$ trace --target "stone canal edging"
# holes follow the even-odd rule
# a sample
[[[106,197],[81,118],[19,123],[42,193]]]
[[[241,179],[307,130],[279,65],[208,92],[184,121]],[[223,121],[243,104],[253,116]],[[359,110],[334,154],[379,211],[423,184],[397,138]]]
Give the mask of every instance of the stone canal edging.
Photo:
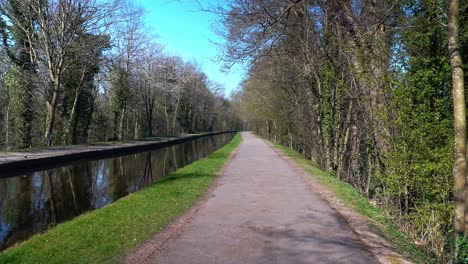
[[[125,143],[113,145],[87,145],[66,147],[59,149],[46,149],[38,151],[26,152],[5,152],[0,154],[0,178],[17,176],[28,172],[42,170],[67,164],[75,161],[84,160],[106,158],[148,151],[178,144],[209,136],[217,135],[227,133],[233,133],[237,131],[218,131],[194,135],[184,136],[177,138],[159,141],[137,141],[134,143]]]

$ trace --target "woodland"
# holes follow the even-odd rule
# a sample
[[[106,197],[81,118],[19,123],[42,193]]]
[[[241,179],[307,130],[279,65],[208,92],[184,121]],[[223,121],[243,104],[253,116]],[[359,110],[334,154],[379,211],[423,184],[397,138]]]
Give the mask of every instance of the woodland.
[[[209,81],[197,65],[168,54],[143,24],[141,9],[124,0],[2,0],[0,6],[0,147],[5,150],[43,146],[74,144],[98,141],[134,139],[163,135],[220,130],[250,130],[263,137],[294,149],[357,189],[374,204],[384,209],[396,224],[410,236],[413,241],[441,263],[468,263],[468,207],[466,99],[465,95],[468,55],[468,0],[234,0],[221,3],[200,4],[200,12],[210,12],[219,16],[213,28],[222,39],[220,60],[226,68],[241,64],[249,69],[247,75],[238,89],[227,100],[220,86]]]
[[[91,142],[148,138],[158,135],[175,135],[181,133],[230,130],[240,126],[230,102],[225,98],[222,86],[209,81],[197,64],[188,62],[177,56],[166,54],[157,40],[157,36],[143,24],[144,10],[131,1],[119,0],[102,1],[94,0],[62,0],[58,1],[36,0],[1,0],[0,5],[0,148],[7,150],[44,146],[76,144]]]
[[[294,149],[357,189],[374,204],[383,208],[414,242],[441,262],[468,263],[468,186],[466,166],[466,101],[464,93],[467,87],[464,81],[468,59],[468,1],[410,0],[297,0],[284,1],[263,0],[234,0],[227,6],[209,6],[204,9],[220,15],[218,32],[226,41],[224,61],[227,67],[236,63],[249,64],[249,72],[241,88],[232,98],[247,128],[269,139]]]

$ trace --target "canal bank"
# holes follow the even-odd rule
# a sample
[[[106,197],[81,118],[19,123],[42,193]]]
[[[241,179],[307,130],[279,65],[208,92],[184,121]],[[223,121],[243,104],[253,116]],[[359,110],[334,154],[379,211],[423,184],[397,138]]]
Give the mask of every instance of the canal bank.
[[[5,177],[9,177],[24,174],[31,171],[42,170],[67,164],[73,161],[98,159],[113,157],[152,150],[170,146],[209,136],[227,133],[233,133],[234,131],[221,131],[216,132],[212,132],[196,134],[191,134],[166,138],[161,138],[154,140],[144,140],[121,143],[117,142],[109,142],[58,147],[47,148],[28,151],[14,152],[0,152],[0,178]]]
[[[153,150],[94,160],[85,159],[72,162],[62,166],[57,166],[44,170],[36,170],[13,177],[0,178],[0,251],[20,241],[24,241],[34,234],[43,232],[56,224],[67,221],[88,211],[95,210],[113,202],[122,197],[135,192],[163,179],[176,170],[207,156],[231,141],[236,133],[224,133],[199,138],[165,147],[160,147]]]
[[[226,162],[231,154],[240,142],[240,136],[236,135],[231,142],[207,157],[199,160],[171,174],[165,179],[102,208],[80,216],[71,221],[60,224],[43,234],[35,236],[29,240],[6,250],[0,254],[0,263],[101,263],[105,262],[113,263],[119,260],[128,251],[157,233],[179,215],[191,207],[193,203],[199,199],[211,184],[216,174]]]

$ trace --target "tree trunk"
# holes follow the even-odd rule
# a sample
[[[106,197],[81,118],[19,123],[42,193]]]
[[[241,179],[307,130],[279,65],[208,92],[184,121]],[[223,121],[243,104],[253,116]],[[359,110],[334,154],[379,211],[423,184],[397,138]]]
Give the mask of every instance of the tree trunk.
[[[75,131],[76,125],[75,126],[76,118],[76,109],[78,102],[79,97],[79,93],[76,93],[70,114],[67,128],[65,132],[66,140],[65,144],[74,143],[76,143],[76,135]]]
[[[86,132],[84,140],[84,142],[88,142],[89,141],[89,137],[91,133],[92,130],[91,125],[93,117],[93,115],[95,108],[95,96],[93,96],[93,100],[91,106],[91,108],[88,114],[86,126]],[[106,135],[105,134],[104,138],[107,138],[107,132]]]
[[[153,122],[152,124],[153,118],[154,100],[154,98],[150,98],[152,99],[148,99],[147,98],[145,107],[146,109],[146,117],[148,129],[148,136],[151,137],[153,136]]]
[[[10,126],[10,116],[9,118],[10,111],[10,107],[11,103],[9,98],[6,111],[5,122],[5,145],[7,149],[10,149],[10,132],[9,134]]]
[[[34,113],[32,109],[33,105],[33,85],[29,82],[28,81],[27,87],[24,91],[25,95],[24,94],[25,98],[23,102],[23,109],[22,116],[23,122],[21,144],[22,142],[22,147],[31,147],[32,145],[32,124],[34,116]],[[30,75],[28,72],[28,79]]]
[[[272,133],[271,128],[270,120],[268,120],[266,121],[267,125],[267,133],[268,133],[267,137],[270,141],[271,139],[271,131]]]
[[[178,95],[176,104],[174,114],[172,125],[172,131],[174,132],[175,130],[175,126],[177,118],[178,111],[180,100],[180,92],[179,95]]]
[[[134,124],[134,139],[137,140],[139,139],[139,125],[138,118],[138,114],[137,112],[135,117]]]
[[[164,111],[166,122],[166,133],[167,135],[171,132],[169,132],[170,127],[169,122],[169,118],[167,110],[167,96],[165,96]]]
[[[121,114],[115,111],[114,112],[113,131],[112,140],[116,140],[118,137],[118,122],[120,115]]]
[[[122,109],[121,113],[120,114],[118,128],[118,135],[117,133],[118,140],[123,140],[124,136],[124,122],[126,111],[126,109]]]
[[[58,78],[54,78],[53,83],[53,91],[52,100],[47,102],[47,106],[46,125],[45,138],[46,144],[47,146],[51,146],[52,142],[53,131],[55,119],[55,115],[58,102],[58,97],[60,86],[60,78],[56,77]]]
[[[190,131],[188,132],[193,133],[193,122],[192,105],[192,100],[190,100],[189,106],[188,121],[189,119],[188,124],[187,128],[188,126],[190,130]]]
[[[449,13],[448,34],[449,48],[449,54],[451,63],[452,75],[452,90],[454,109],[454,133],[455,131],[453,176],[454,182],[453,191],[455,202],[455,217],[454,221],[455,235],[457,237],[463,236],[468,224],[468,213],[465,207],[465,195],[464,191],[465,187],[466,161],[467,150],[466,139],[467,135],[466,128],[466,110],[464,88],[464,77],[463,66],[460,52],[459,31],[459,0],[453,0],[450,2]]]

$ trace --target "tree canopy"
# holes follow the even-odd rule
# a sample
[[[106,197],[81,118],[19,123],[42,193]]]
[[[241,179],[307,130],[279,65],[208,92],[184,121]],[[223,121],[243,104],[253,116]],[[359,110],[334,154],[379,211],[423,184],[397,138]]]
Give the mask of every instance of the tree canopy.
[[[463,2],[455,8],[459,14],[459,32],[451,33],[447,28],[451,11],[445,1],[427,0],[389,1],[379,0],[340,1],[336,0],[260,1],[230,1],[229,6],[213,6],[207,9],[220,15],[221,26],[218,30],[227,42],[224,59],[227,65],[241,61],[250,63],[250,71],[237,95],[237,108],[246,128],[272,140],[294,148],[358,189],[371,200],[388,211],[399,225],[419,244],[441,261],[449,262],[454,237],[464,237],[468,229],[468,210],[463,214],[463,207],[467,205],[468,186],[464,183],[465,171],[452,175],[454,146],[454,103],[452,96],[452,79],[450,71],[449,34],[459,35],[458,59],[466,63],[468,59],[468,30],[465,26],[468,22],[468,4]],[[466,123],[461,136],[461,143],[466,142]],[[460,157],[466,157],[466,148],[460,152]],[[458,191],[451,192],[455,181]],[[453,220],[455,216],[458,222],[455,228]],[[455,116],[466,116],[464,111]]]

